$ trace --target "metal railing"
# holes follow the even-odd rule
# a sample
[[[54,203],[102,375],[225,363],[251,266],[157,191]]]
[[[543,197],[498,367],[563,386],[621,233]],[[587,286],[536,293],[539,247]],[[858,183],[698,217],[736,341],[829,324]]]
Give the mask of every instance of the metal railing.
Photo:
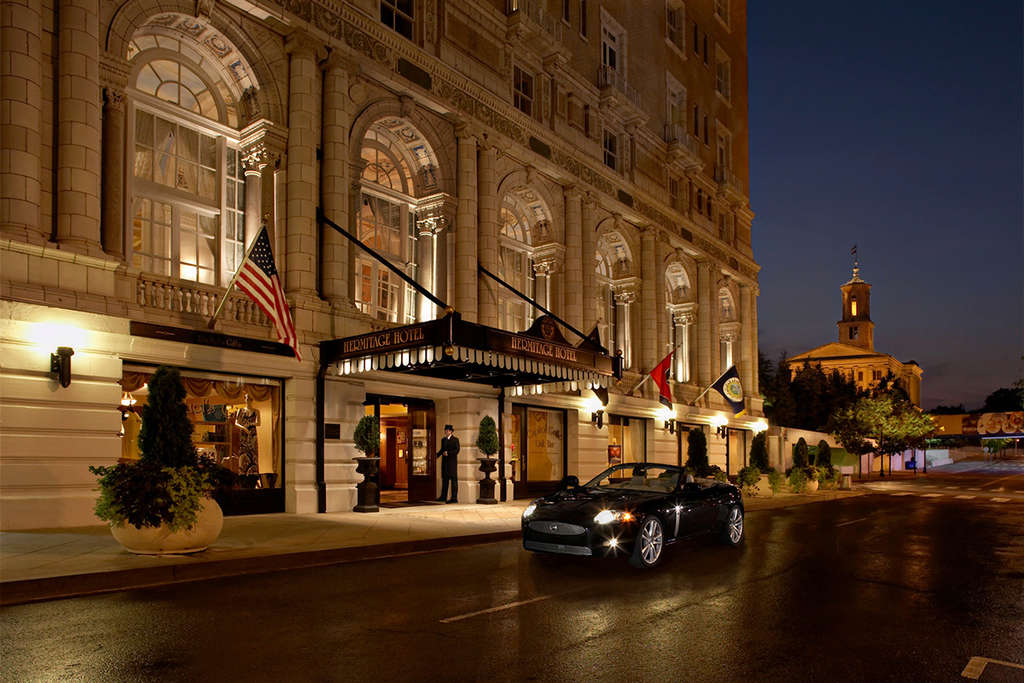
[[[730,170],[720,165],[716,165],[715,170],[715,181],[729,189],[731,189],[741,195],[744,193],[744,186],[742,180]]]
[[[536,0],[507,0],[506,7],[506,14],[510,16],[518,14],[526,17],[556,42],[561,42],[563,38],[563,26],[560,20],[545,11],[543,3]]]
[[[643,109],[639,92],[627,83],[625,77],[617,70],[606,65],[600,65],[598,73],[598,84],[600,88],[614,88],[623,93],[633,106],[642,111]]]
[[[667,124],[665,127],[665,133],[664,138],[667,143],[677,145],[696,157],[699,153],[698,141],[692,136],[687,133],[685,126],[678,124]]]

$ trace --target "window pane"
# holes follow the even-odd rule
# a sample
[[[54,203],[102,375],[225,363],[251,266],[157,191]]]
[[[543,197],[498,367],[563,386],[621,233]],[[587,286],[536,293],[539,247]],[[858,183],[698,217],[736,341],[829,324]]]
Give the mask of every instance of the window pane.
[[[136,141],[151,147],[153,146],[153,131],[154,123],[152,114],[142,111],[136,111]]]
[[[136,178],[147,180],[152,180],[153,166],[153,154],[150,149],[137,145],[136,150],[134,168],[134,174]]]
[[[199,195],[205,199],[212,200],[216,200],[216,175],[215,171],[203,167],[200,171]]]
[[[198,161],[198,144],[199,135],[197,132],[184,127],[179,127],[178,154],[182,159],[193,163]]]
[[[200,163],[204,166],[215,169],[217,165],[216,160],[217,148],[216,139],[210,136],[200,135]]]
[[[198,168],[195,164],[183,162],[179,160],[177,164],[177,169],[176,188],[195,195],[197,189],[197,172]]]

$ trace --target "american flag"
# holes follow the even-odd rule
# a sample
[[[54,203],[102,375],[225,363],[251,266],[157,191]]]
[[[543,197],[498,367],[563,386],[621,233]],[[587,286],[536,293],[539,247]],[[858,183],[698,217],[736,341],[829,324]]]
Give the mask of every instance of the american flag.
[[[296,332],[274,261],[270,241],[265,227],[260,231],[239,270],[236,277],[237,286],[252,299],[274,323],[280,341],[291,346],[297,359],[301,361]]]

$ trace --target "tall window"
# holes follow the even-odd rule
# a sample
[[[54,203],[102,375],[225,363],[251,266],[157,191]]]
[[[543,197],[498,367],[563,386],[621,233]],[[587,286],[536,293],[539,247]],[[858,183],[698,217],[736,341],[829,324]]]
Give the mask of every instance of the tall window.
[[[616,348],[616,308],[612,283],[612,267],[604,253],[599,251],[597,255],[597,280],[598,284],[597,303],[597,310],[599,317],[598,328],[602,344],[614,355]]]
[[[602,26],[602,64],[611,71],[617,71],[619,67],[620,36],[611,28],[607,26]]]
[[[128,253],[132,266],[149,273],[211,285],[226,285],[240,264],[245,248],[245,186],[237,135],[231,133],[240,124],[233,90],[223,77],[215,56],[203,45],[167,31],[152,34],[150,27],[142,27],[130,41],[127,55],[135,73],[130,88],[130,115],[133,156],[129,193],[133,198],[131,238]]]
[[[380,15],[382,23],[409,40],[413,40],[414,12],[414,0],[380,0]]]
[[[717,18],[719,18],[727,27],[729,24],[729,0],[714,0],[714,11]]]
[[[716,60],[716,91],[720,94],[728,101],[731,96],[731,60],[719,48]]]
[[[685,43],[684,39],[685,31],[685,13],[682,5],[676,5],[669,3],[666,10],[667,38],[670,44],[674,46],[681,51],[685,49]]]
[[[530,240],[530,232],[526,217],[513,206],[507,203],[501,210],[500,215],[501,226],[499,238],[499,277],[532,299],[535,295]],[[532,320],[532,308],[528,303],[505,288],[501,286],[498,291],[498,326],[503,329],[516,332],[528,329]]]
[[[604,161],[605,165],[614,170],[618,170],[618,137],[612,132],[605,129],[603,139]]]
[[[516,66],[514,68],[514,106],[521,111],[529,116],[533,116],[534,92],[534,80],[533,75]]]
[[[570,24],[570,12],[571,0],[562,0],[562,19],[566,24]]]
[[[588,36],[588,0],[579,0],[580,18],[580,26],[579,30],[581,35],[585,38]]]

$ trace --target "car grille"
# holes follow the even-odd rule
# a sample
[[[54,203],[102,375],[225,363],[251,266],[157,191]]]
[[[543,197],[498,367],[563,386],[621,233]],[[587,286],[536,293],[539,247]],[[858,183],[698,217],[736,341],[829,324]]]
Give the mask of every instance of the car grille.
[[[583,527],[578,525],[563,522],[541,521],[532,521],[529,525],[530,530],[545,534],[561,536],[571,536],[583,534],[587,530]]]
[[[567,545],[528,540],[524,540],[524,546],[527,550],[545,552],[570,555],[591,556],[593,551],[588,547]]]

